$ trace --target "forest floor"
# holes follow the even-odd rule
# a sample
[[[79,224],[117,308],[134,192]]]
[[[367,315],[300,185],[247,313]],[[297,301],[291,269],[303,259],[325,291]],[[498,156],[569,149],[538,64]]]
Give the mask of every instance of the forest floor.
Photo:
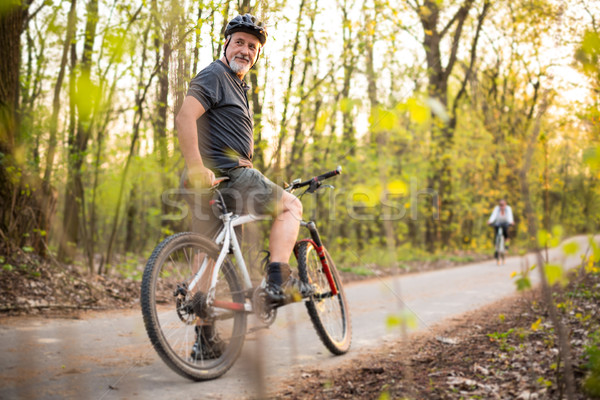
[[[82,311],[124,309],[138,306],[141,282],[117,273],[106,275],[90,275],[82,272],[80,267],[61,264],[53,260],[43,260],[29,253],[22,253],[13,259],[7,260],[0,256],[0,316],[33,315],[70,317]],[[440,269],[488,259],[489,255],[475,254],[463,255],[425,260],[414,260],[403,263],[401,267],[394,268],[372,264],[355,268],[340,268],[341,279],[346,283],[367,279]],[[135,260],[135,271],[129,270],[128,276],[142,276],[145,259]]]
[[[279,399],[481,399],[506,399],[533,400],[566,398],[561,357],[558,350],[558,341],[546,307],[540,299],[540,290],[533,290],[496,303],[454,319],[435,328],[381,347],[334,370],[305,369],[283,384],[272,397]],[[576,391],[574,399],[600,398],[600,308],[600,274],[582,274],[563,289],[556,288],[554,300],[562,321],[568,329]]]

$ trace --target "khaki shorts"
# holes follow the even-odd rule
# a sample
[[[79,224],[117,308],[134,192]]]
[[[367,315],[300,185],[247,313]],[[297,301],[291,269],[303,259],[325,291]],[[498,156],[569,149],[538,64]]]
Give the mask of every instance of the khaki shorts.
[[[283,188],[272,182],[256,169],[250,168],[235,168],[225,173],[230,179],[222,183],[219,188],[227,205],[229,211],[239,215],[243,214],[264,215],[268,215],[277,216],[276,206],[281,199],[283,194]]]
[[[219,184],[219,190],[222,194],[229,212],[240,215],[247,214],[277,216],[276,206],[283,195],[283,188],[277,185],[262,175],[258,170],[250,168],[235,168],[219,176],[227,176],[231,179]],[[186,189],[187,171],[184,171],[181,177],[180,186],[184,198],[192,210],[192,230],[214,239],[222,224],[219,218],[220,212],[216,206],[211,206],[209,203],[215,195],[206,190],[200,190]],[[241,230],[241,226],[236,228],[236,231]]]

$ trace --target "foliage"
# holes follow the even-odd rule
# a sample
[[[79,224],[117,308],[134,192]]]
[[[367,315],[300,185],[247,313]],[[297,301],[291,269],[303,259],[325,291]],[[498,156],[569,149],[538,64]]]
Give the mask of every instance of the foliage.
[[[31,17],[22,33],[20,84],[21,144],[9,158],[18,161],[7,176],[16,183],[26,175],[37,177],[22,188],[35,194],[38,187],[50,188],[56,203],[47,222],[28,226],[16,247],[36,250],[32,238],[42,239],[51,250],[73,243],[76,258],[92,272],[116,267],[127,254],[144,255],[167,233],[189,228],[184,209],[172,193],[178,186],[183,166],[173,122],[191,77],[222,53],[222,26],[236,13],[250,11],[267,21],[269,40],[253,72],[247,79],[253,86],[248,98],[254,115],[256,147],[255,164],[274,180],[309,177],[343,164],[344,174],[331,182],[337,189],[304,201],[305,218],[318,218],[325,242],[340,266],[368,275],[368,264],[395,265],[413,259],[428,261],[457,250],[464,254],[490,252],[492,233],[485,222],[497,200],[505,196],[515,212],[515,247],[528,243],[519,174],[534,122],[539,119],[542,133],[535,138],[532,168],[527,175],[542,230],[539,243],[575,233],[596,231],[600,225],[600,127],[598,109],[598,36],[592,24],[569,24],[583,4],[565,10],[548,1],[501,2],[488,9],[485,1],[471,2],[458,38],[455,69],[447,69],[446,85],[431,93],[430,41],[434,32],[447,34],[439,44],[439,61],[447,68],[452,57],[449,34],[458,29],[452,14],[462,2],[431,3],[431,9],[419,8],[419,22],[436,15],[440,26],[408,25],[416,13],[408,4],[389,1],[329,2],[310,0],[301,9],[297,3],[172,1],[156,0],[139,4],[98,0],[96,12],[85,3],[33,1],[30,5]],[[570,86],[553,75],[554,63],[579,71],[591,96],[583,103],[565,101]],[[566,49],[563,59],[550,58],[547,43]],[[74,34],[69,41],[69,5],[75,6]],[[552,280],[562,281],[562,271],[545,265]],[[265,244],[269,224],[261,224],[259,244]],[[518,281],[520,289],[529,287],[526,275]],[[552,112],[537,114],[545,101]],[[79,219],[67,225],[71,210]],[[548,221],[541,218],[546,201]],[[561,226],[564,232],[553,232],[551,226]],[[481,23],[479,42],[474,41]]]
[[[600,330],[593,332],[590,336],[590,343],[585,348],[585,355],[588,361],[585,365],[589,372],[584,384],[584,388],[589,395],[596,397],[600,397]]]

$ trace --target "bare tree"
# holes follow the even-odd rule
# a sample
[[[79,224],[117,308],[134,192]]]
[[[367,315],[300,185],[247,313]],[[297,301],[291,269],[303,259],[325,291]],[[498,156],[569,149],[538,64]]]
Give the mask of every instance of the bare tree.
[[[429,96],[448,111],[449,117],[446,121],[434,113],[431,114],[435,121],[432,127],[432,171],[428,180],[428,187],[436,191],[441,201],[440,221],[428,218],[426,226],[426,242],[431,251],[440,244],[447,245],[450,239],[453,229],[453,198],[451,157],[449,153],[453,147],[454,140],[453,136],[457,121],[456,111],[460,100],[464,95],[466,85],[472,72],[475,60],[479,36],[482,26],[491,4],[489,0],[484,0],[483,4],[477,18],[477,24],[470,49],[470,62],[462,79],[453,104],[449,104],[448,81],[454,70],[458,59],[458,53],[461,43],[465,41],[463,37],[463,30],[471,9],[475,6],[475,0],[464,0],[457,10],[444,24],[441,20],[442,16],[441,3],[434,0],[412,1],[407,2],[419,18],[423,32],[422,45],[426,55]],[[445,58],[442,49],[442,43],[446,36],[450,36],[450,52]]]
[[[82,168],[92,127],[93,110],[97,99],[89,92],[93,84],[91,77],[93,48],[96,35],[96,29],[98,21],[98,0],[89,0],[87,7],[87,17],[82,56],[79,65],[80,76],[77,80],[77,99],[76,103],[77,111],[76,133],[69,134],[68,169],[68,175],[65,193],[65,202],[63,218],[63,231],[59,246],[58,257],[62,260],[72,259],[75,253],[75,244],[79,241],[80,218],[81,212],[85,204],[84,190],[82,178]]]

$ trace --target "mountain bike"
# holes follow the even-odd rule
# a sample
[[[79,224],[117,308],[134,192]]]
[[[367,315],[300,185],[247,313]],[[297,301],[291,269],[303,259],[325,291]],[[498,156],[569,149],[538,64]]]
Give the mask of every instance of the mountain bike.
[[[504,265],[505,261],[505,255],[506,251],[505,244],[505,239],[503,233],[502,226],[498,224],[499,225],[495,225],[496,230],[495,241],[495,256],[497,265]]]
[[[141,303],[143,318],[147,333],[154,348],[165,363],[178,374],[196,381],[214,379],[224,374],[231,368],[241,352],[248,329],[247,317],[254,312],[261,325],[254,329],[267,328],[275,321],[278,305],[271,305],[265,292],[266,282],[264,278],[258,286],[254,287],[234,228],[250,222],[268,218],[268,216],[236,215],[228,211],[219,189],[213,187],[214,195],[212,202],[220,211],[221,228],[215,240],[190,232],[178,233],[164,239],[153,251],[146,265],[142,280]],[[293,300],[304,302],[313,325],[326,348],[335,355],[345,354],[350,348],[352,331],[349,310],[339,274],[331,257],[325,248],[314,221],[301,221],[301,226],[308,230],[310,237],[298,241],[294,249],[300,280],[315,289],[305,299],[297,294]],[[320,189],[333,187],[322,182],[341,173],[341,166],[334,170],[305,181],[295,180],[284,189],[290,193],[302,188],[307,188],[298,198],[307,193],[315,193]],[[200,340],[199,333],[210,330],[210,336]],[[195,353],[190,354],[193,345]]]

